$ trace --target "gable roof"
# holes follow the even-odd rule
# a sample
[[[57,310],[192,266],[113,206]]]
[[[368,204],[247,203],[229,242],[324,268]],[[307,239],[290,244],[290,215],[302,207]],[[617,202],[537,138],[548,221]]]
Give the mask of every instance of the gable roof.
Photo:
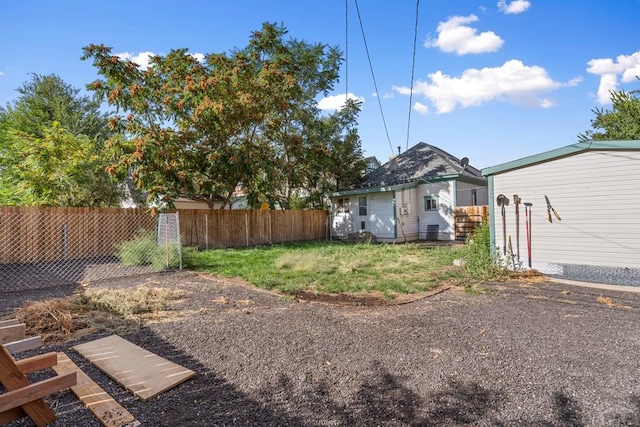
[[[355,188],[378,187],[390,186],[419,181],[430,181],[450,178],[465,178],[484,181],[480,171],[470,165],[463,167],[459,159],[435,146],[421,142],[390,160],[379,168],[366,175]]]
[[[556,159],[570,156],[589,151],[598,151],[605,150],[614,151],[618,150],[627,151],[636,151],[640,150],[640,140],[621,140],[617,141],[584,141],[556,149],[515,160],[495,166],[484,168],[481,173],[485,176],[494,175],[516,169],[522,168]]]

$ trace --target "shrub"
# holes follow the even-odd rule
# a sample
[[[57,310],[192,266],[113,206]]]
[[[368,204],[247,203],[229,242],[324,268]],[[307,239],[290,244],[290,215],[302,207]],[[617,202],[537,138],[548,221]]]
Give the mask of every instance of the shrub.
[[[132,266],[136,265],[143,266],[149,266],[155,270],[160,271],[167,267],[167,254],[168,256],[168,267],[176,267],[180,265],[180,249],[178,245],[174,243],[168,245],[158,245],[154,233],[147,230],[140,230],[134,238],[119,245],[117,252],[118,257],[124,265]]]
[[[479,279],[487,279],[501,276],[505,273],[505,269],[499,264],[500,257],[496,254],[491,252],[490,228],[488,223],[486,222],[477,228],[468,236],[464,252],[465,268],[471,275]]]

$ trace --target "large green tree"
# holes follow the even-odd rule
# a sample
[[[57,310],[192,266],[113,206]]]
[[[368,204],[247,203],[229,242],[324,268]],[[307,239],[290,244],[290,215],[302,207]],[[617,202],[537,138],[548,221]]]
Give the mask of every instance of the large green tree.
[[[593,140],[597,141],[616,140],[640,140],[640,99],[638,96],[639,91],[623,92],[625,91],[611,91],[612,108],[610,110],[600,109],[593,110],[596,117],[591,121],[591,129],[583,133],[578,135],[579,141],[588,141]]]
[[[285,42],[286,29],[272,24],[264,24],[261,30],[253,33],[246,48],[228,53],[206,55],[204,61],[199,61],[185,49],[174,50],[165,56],[154,56],[146,70],[112,55],[111,49],[102,45],[85,46],[83,59],[91,59],[103,77],[88,86],[117,110],[111,120],[111,127],[125,137],[111,139],[109,146],[116,161],[109,170],[116,174],[130,171],[138,187],[148,192],[152,198],[162,197],[169,201],[181,194],[206,201],[212,206],[221,198],[228,200],[237,186],[242,185],[253,207],[264,201],[291,208],[292,193],[301,189],[308,190],[311,180],[308,176],[317,172],[310,167],[312,159],[326,152],[327,143],[319,139],[323,121],[315,104],[317,95],[329,91],[338,77],[339,53],[335,48],[291,40]]]
[[[81,95],[79,90],[69,85],[56,75],[45,76],[33,74],[31,79],[17,89],[20,96],[0,111],[0,204],[18,205],[73,206],[112,206],[118,204],[121,191],[121,184],[112,180],[106,172],[107,160],[104,156],[104,142],[111,135],[105,114],[99,111],[100,102]]]

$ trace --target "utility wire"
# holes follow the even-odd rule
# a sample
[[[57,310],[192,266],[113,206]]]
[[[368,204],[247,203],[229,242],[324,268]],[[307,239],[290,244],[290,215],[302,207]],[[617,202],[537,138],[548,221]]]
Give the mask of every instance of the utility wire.
[[[413,90],[415,67],[416,49],[418,29],[419,11],[419,5],[420,1],[416,0],[415,22],[414,31],[413,51],[412,58],[411,76],[410,87],[409,107],[408,116],[407,132],[406,141],[406,150],[408,150],[409,141],[410,135],[411,115],[412,111],[412,106]]]
[[[349,56],[348,45],[348,34],[349,30],[348,21],[348,6],[349,0],[345,0],[345,102],[348,101],[348,60]]]
[[[354,0],[361,30],[364,44],[370,69],[372,76],[374,87],[376,93],[379,107],[383,123],[386,135],[391,151],[391,155],[394,155],[394,152],[389,135],[386,122],[383,111],[382,106],[380,99],[380,95],[378,90],[374,72],[368,47],[367,45],[365,33],[361,16],[357,0]]]

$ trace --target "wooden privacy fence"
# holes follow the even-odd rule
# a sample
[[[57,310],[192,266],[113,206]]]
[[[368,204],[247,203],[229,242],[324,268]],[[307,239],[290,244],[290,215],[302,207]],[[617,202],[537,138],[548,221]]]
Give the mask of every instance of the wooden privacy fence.
[[[325,240],[329,238],[328,222],[329,212],[321,210],[222,210],[180,209],[178,213],[183,246],[197,247],[201,249],[252,246],[299,241]]]
[[[57,260],[71,260],[114,255],[118,245],[133,238],[141,229],[155,232],[156,220],[151,214],[141,209],[30,207],[6,207],[0,207],[0,264],[43,262]]]
[[[482,225],[483,221],[488,220],[488,205],[482,205],[480,206],[460,206],[456,207],[454,212],[455,232],[455,236],[456,240],[466,240],[467,236],[478,226]]]
[[[144,209],[92,208],[0,207],[0,264],[29,263],[114,256],[119,245],[136,237],[141,231],[156,232],[157,218]],[[179,219],[182,245],[197,247],[201,249],[249,246],[298,241],[323,240],[328,238],[328,212],[319,210],[268,211],[256,210],[179,210]]]

